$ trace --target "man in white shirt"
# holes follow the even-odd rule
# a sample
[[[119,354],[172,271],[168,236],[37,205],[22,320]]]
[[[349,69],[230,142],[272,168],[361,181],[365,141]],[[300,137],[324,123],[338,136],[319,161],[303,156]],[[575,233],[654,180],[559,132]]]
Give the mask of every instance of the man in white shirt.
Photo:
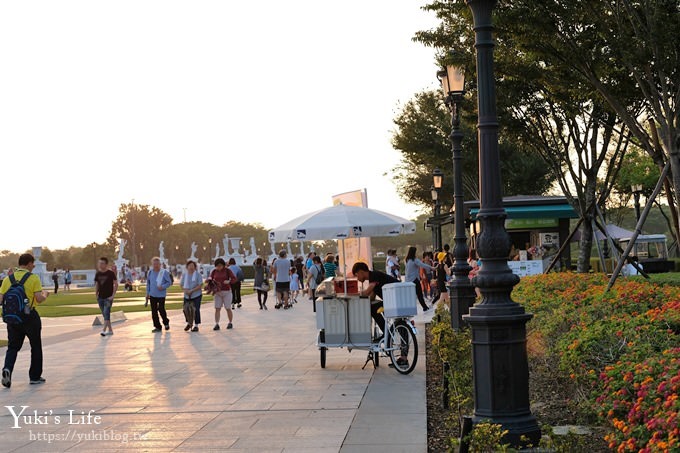
[[[279,257],[273,264],[273,277],[275,282],[276,290],[279,300],[275,306],[276,309],[280,309],[282,305],[284,309],[290,308],[289,300],[290,288],[290,273],[291,265],[290,260],[286,258],[288,253],[284,250],[280,250]],[[283,300],[283,304],[279,302]]]

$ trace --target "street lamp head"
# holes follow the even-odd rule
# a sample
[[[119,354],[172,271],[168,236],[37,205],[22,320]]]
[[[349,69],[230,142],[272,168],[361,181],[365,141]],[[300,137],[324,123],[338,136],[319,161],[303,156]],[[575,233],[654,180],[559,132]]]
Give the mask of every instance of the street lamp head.
[[[454,94],[462,95],[464,92],[464,85],[465,79],[464,68],[459,65],[447,65],[445,70],[449,93]]]
[[[433,177],[433,181],[434,189],[438,190],[442,188],[444,174],[443,173],[439,168],[435,168],[432,174]]]
[[[643,191],[643,185],[641,184],[635,184],[631,186],[631,188],[633,193],[639,193]]]
[[[209,238],[208,240],[209,244],[212,244],[212,238]]]
[[[434,186],[432,187],[431,188],[431,193],[432,201],[436,202],[438,199],[438,191]]]
[[[441,87],[445,97],[452,95],[460,95],[464,94],[464,90],[465,74],[463,65],[452,63],[445,66],[437,73],[437,77],[440,81]],[[452,50],[449,54],[448,60],[451,61],[455,60],[455,54]]]

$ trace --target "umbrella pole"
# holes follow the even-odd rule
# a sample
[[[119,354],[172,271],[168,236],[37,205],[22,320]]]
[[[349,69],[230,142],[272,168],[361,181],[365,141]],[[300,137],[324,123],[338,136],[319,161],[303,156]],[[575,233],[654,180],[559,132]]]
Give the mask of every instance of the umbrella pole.
[[[346,271],[347,267],[345,251],[345,240],[343,239],[341,240],[342,244],[342,248],[343,264],[343,270],[344,290],[345,294],[347,294],[347,273]]]

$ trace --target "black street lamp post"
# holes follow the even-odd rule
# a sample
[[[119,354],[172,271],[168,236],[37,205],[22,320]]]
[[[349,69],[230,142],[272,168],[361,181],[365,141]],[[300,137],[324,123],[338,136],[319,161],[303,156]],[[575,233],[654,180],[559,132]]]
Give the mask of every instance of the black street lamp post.
[[[530,409],[529,394],[529,374],[526,343],[526,324],[534,315],[525,312],[524,308],[511,299],[511,292],[520,279],[509,268],[507,262],[511,246],[511,241],[504,224],[507,215],[503,207],[498,144],[498,127],[493,59],[494,45],[492,15],[496,0],[465,0],[473,14],[477,63],[480,210],[478,216],[482,227],[477,242],[477,249],[482,263],[480,271],[473,284],[481,289],[482,300],[472,307],[463,319],[471,326],[474,388],[474,424],[487,419],[508,431],[505,441],[517,448],[529,444],[538,445],[541,435],[540,429]]]
[[[461,330],[464,326],[462,316],[468,314],[469,308],[475,303],[475,292],[468,276],[471,268],[467,260],[469,253],[466,235],[464,199],[464,194],[462,178],[462,144],[463,134],[460,128],[460,104],[465,93],[464,86],[464,71],[462,67],[449,65],[438,74],[445,97],[445,101],[452,114],[452,129],[449,137],[452,145],[452,153],[454,180],[454,221],[455,225],[454,244],[454,260],[453,272],[454,278],[450,285],[451,323],[454,330]]]
[[[643,186],[640,184],[635,184],[631,186],[633,194],[636,220],[636,224],[640,220],[641,214],[640,196],[643,190]]]
[[[432,173],[433,179],[433,185],[431,193],[434,204],[434,216],[435,222],[433,228],[435,232],[434,250],[437,251],[441,250],[443,245],[442,243],[441,214],[441,205],[440,198],[444,174],[439,168],[435,168]]]
[[[433,251],[437,252],[437,227],[436,223],[437,215],[437,206],[438,192],[434,188],[434,186],[431,186],[430,191],[433,204],[433,212],[432,217],[428,220],[427,224],[431,229],[432,237],[432,241]]]

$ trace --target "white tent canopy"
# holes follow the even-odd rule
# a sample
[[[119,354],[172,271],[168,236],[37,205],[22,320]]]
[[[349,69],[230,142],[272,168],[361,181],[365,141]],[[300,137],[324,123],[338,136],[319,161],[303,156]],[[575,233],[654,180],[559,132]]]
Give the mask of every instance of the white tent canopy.
[[[391,236],[415,233],[416,229],[415,222],[404,218],[373,209],[340,204],[303,215],[288,222],[274,229],[269,232],[269,241],[273,242],[329,240],[341,240],[351,238]]]

